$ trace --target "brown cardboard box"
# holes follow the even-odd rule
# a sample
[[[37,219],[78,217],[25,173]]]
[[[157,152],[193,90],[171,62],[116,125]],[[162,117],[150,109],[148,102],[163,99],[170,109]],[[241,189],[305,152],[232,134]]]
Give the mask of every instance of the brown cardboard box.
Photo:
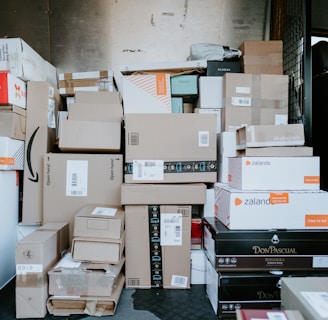
[[[113,291],[112,295],[108,297],[86,296],[88,297],[70,297],[50,296],[47,302],[47,308],[50,314],[57,316],[65,316],[77,314],[86,314],[90,316],[105,316],[114,315],[122,292],[124,286],[125,278],[124,274],[122,272],[118,280],[117,285]]]
[[[208,114],[185,113],[181,114],[125,114],[125,167],[124,178],[126,183],[172,183],[204,182],[213,183],[216,181],[216,137],[217,115],[213,114]]]
[[[107,205],[106,206],[102,205],[99,206],[95,205],[86,205],[79,210],[76,214],[74,218],[74,226],[73,237],[89,237],[94,238],[117,239],[121,239],[124,229],[124,219],[125,221],[124,211],[122,207],[115,207]]]
[[[238,150],[237,153],[238,156],[293,156],[313,156],[313,148],[308,146],[293,146],[289,147],[284,146],[282,147],[261,147],[253,148],[253,147],[242,149],[244,150]]]
[[[244,73],[255,74],[276,74],[283,75],[283,42],[280,40],[246,40],[240,45],[238,49],[242,51],[241,61],[242,63],[242,70]]]
[[[63,119],[61,123],[59,145],[59,149],[64,152],[99,152],[104,153],[113,152],[120,152],[121,148],[121,122],[99,121],[90,121],[68,120]]]
[[[72,256],[74,261],[85,261],[97,263],[103,263],[116,264],[120,263],[123,254],[125,243],[125,233],[124,231],[120,239],[93,238],[89,237],[74,237],[72,243]]]
[[[76,104],[77,103],[84,103],[91,104],[95,103],[104,104],[121,104],[122,102],[122,98],[120,92],[116,91],[112,92],[104,91],[77,91],[74,96]]]
[[[274,108],[282,110],[286,110],[288,107],[288,75],[264,74],[229,73],[223,75],[223,99],[225,107],[232,106],[260,108]]]
[[[42,225],[39,229],[38,227],[37,231],[56,231],[57,233],[57,259],[60,259],[64,253],[68,250],[70,246],[69,237],[69,224],[66,222],[49,222]]]
[[[299,310],[306,320],[324,320],[328,319],[327,310],[328,305],[327,298],[328,277],[314,277],[281,277],[281,304],[284,309],[292,309]]]
[[[26,110],[22,108],[15,106],[5,106],[7,107],[0,106],[0,136],[4,136],[15,139],[21,140],[25,140],[26,128]]]
[[[35,231],[17,242],[16,249],[16,304],[16,318],[44,318],[47,312],[46,306],[46,302],[48,298],[48,284],[47,271],[57,262],[57,233],[54,231]]]
[[[41,225],[43,222],[42,212],[43,192],[43,159],[44,153],[55,151],[56,131],[56,122],[55,118],[59,109],[61,108],[61,99],[57,89],[47,82],[41,81],[29,81],[27,88],[26,132],[25,149],[25,159],[23,187],[24,192],[23,195],[22,220],[22,225]]]
[[[73,223],[76,212],[85,205],[95,203],[99,205],[106,205],[121,206],[121,201],[120,192],[123,179],[123,156],[120,154],[80,154],[58,153],[47,153],[44,158],[44,170],[43,219],[44,223],[51,222],[60,222],[67,221],[70,225],[70,241],[72,240],[73,230]]]
[[[67,253],[48,273],[49,281],[49,295],[74,296],[111,296],[123,267],[125,260],[124,255],[118,264],[100,264],[96,263],[74,262],[71,253]]]
[[[125,226],[126,234],[125,251],[126,259],[125,267],[126,277],[126,287],[135,288],[143,288],[160,287],[177,289],[190,287],[190,261],[192,204],[204,204],[206,200],[206,184],[200,184],[146,185],[138,184],[134,185],[122,184],[122,203],[125,207],[126,222]],[[177,234],[172,231],[176,230]]]

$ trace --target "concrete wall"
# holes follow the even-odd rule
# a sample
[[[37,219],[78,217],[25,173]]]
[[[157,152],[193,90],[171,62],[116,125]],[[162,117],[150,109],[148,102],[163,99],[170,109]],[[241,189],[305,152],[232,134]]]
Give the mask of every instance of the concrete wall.
[[[268,1],[264,0],[69,0],[18,0],[14,1],[0,1],[0,35],[14,37],[21,37],[43,56],[54,64],[60,72],[92,71],[102,69],[112,69],[116,73],[120,65],[139,63],[171,61],[185,61],[190,54],[190,44],[201,43],[212,43],[236,47],[245,39],[264,39],[266,27],[269,23],[266,18]]]

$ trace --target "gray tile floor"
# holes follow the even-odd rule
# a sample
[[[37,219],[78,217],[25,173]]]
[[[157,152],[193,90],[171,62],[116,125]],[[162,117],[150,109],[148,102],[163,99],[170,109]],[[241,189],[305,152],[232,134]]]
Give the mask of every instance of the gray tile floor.
[[[218,319],[214,313],[206,294],[204,285],[192,285],[191,289],[182,290],[162,289],[141,289],[137,290],[131,289],[123,289],[115,314],[112,316],[94,317],[85,315],[76,315],[60,317],[48,314],[44,319],[61,320],[87,320],[94,319],[137,320],[179,320],[186,319],[191,320],[195,319],[210,320]],[[0,291],[0,320],[9,320],[16,319],[15,314],[15,278],[9,284]]]

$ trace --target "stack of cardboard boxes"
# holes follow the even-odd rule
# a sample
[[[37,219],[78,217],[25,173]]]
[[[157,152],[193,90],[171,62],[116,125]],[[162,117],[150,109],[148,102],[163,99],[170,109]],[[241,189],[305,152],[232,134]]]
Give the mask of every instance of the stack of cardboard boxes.
[[[243,52],[242,67],[243,72],[239,74],[227,73],[223,76],[223,97],[224,105],[222,109],[223,121],[222,132],[218,134],[218,182],[214,187],[214,217],[204,217],[204,249],[207,257],[206,288],[214,311],[221,317],[235,317],[237,309],[276,309],[281,307],[280,277],[327,276],[328,266],[325,262],[328,252],[325,248],[327,230],[326,207],[328,193],[320,190],[320,177],[319,158],[313,156],[311,147],[305,147],[304,129],[302,124],[288,124],[288,76],[282,74],[282,42],[245,41],[240,47]]]

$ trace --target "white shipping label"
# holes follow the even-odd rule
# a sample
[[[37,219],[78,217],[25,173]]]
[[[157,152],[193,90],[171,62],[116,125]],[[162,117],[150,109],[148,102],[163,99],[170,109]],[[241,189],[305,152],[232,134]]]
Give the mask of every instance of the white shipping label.
[[[164,179],[164,161],[162,160],[134,160],[133,163],[133,180],[153,180],[160,181]]]
[[[250,94],[251,92],[251,88],[249,87],[243,87],[237,86],[235,92],[241,94]]]
[[[161,213],[160,228],[160,240],[161,246],[181,246],[182,244],[182,214],[178,213],[163,213],[162,215]]]
[[[313,307],[320,316],[322,318],[327,318],[328,316],[328,292],[316,292],[305,291],[301,292],[302,295],[308,303],[309,304]]]
[[[171,286],[182,287],[182,288],[186,288],[188,283],[188,277],[184,276],[172,275],[171,282]]]
[[[209,147],[209,132],[207,131],[200,131],[198,134],[198,141],[199,139],[198,143],[199,147]]]
[[[55,110],[55,101],[52,99],[48,99],[48,127],[51,128],[56,128]]]
[[[92,212],[91,214],[94,215],[111,216],[115,216],[117,209],[115,208],[100,207],[96,207]]]
[[[285,314],[282,312],[276,311],[278,312],[267,312],[267,314],[268,320],[288,320]]]
[[[326,256],[314,256],[313,259],[312,264],[313,268],[327,268],[328,266],[328,257]]]
[[[232,97],[231,100],[231,104],[234,106],[241,106],[250,107],[251,105],[251,98],[241,97]]]
[[[88,161],[84,160],[68,160],[66,168],[66,196],[73,196],[86,197],[88,194]]]

